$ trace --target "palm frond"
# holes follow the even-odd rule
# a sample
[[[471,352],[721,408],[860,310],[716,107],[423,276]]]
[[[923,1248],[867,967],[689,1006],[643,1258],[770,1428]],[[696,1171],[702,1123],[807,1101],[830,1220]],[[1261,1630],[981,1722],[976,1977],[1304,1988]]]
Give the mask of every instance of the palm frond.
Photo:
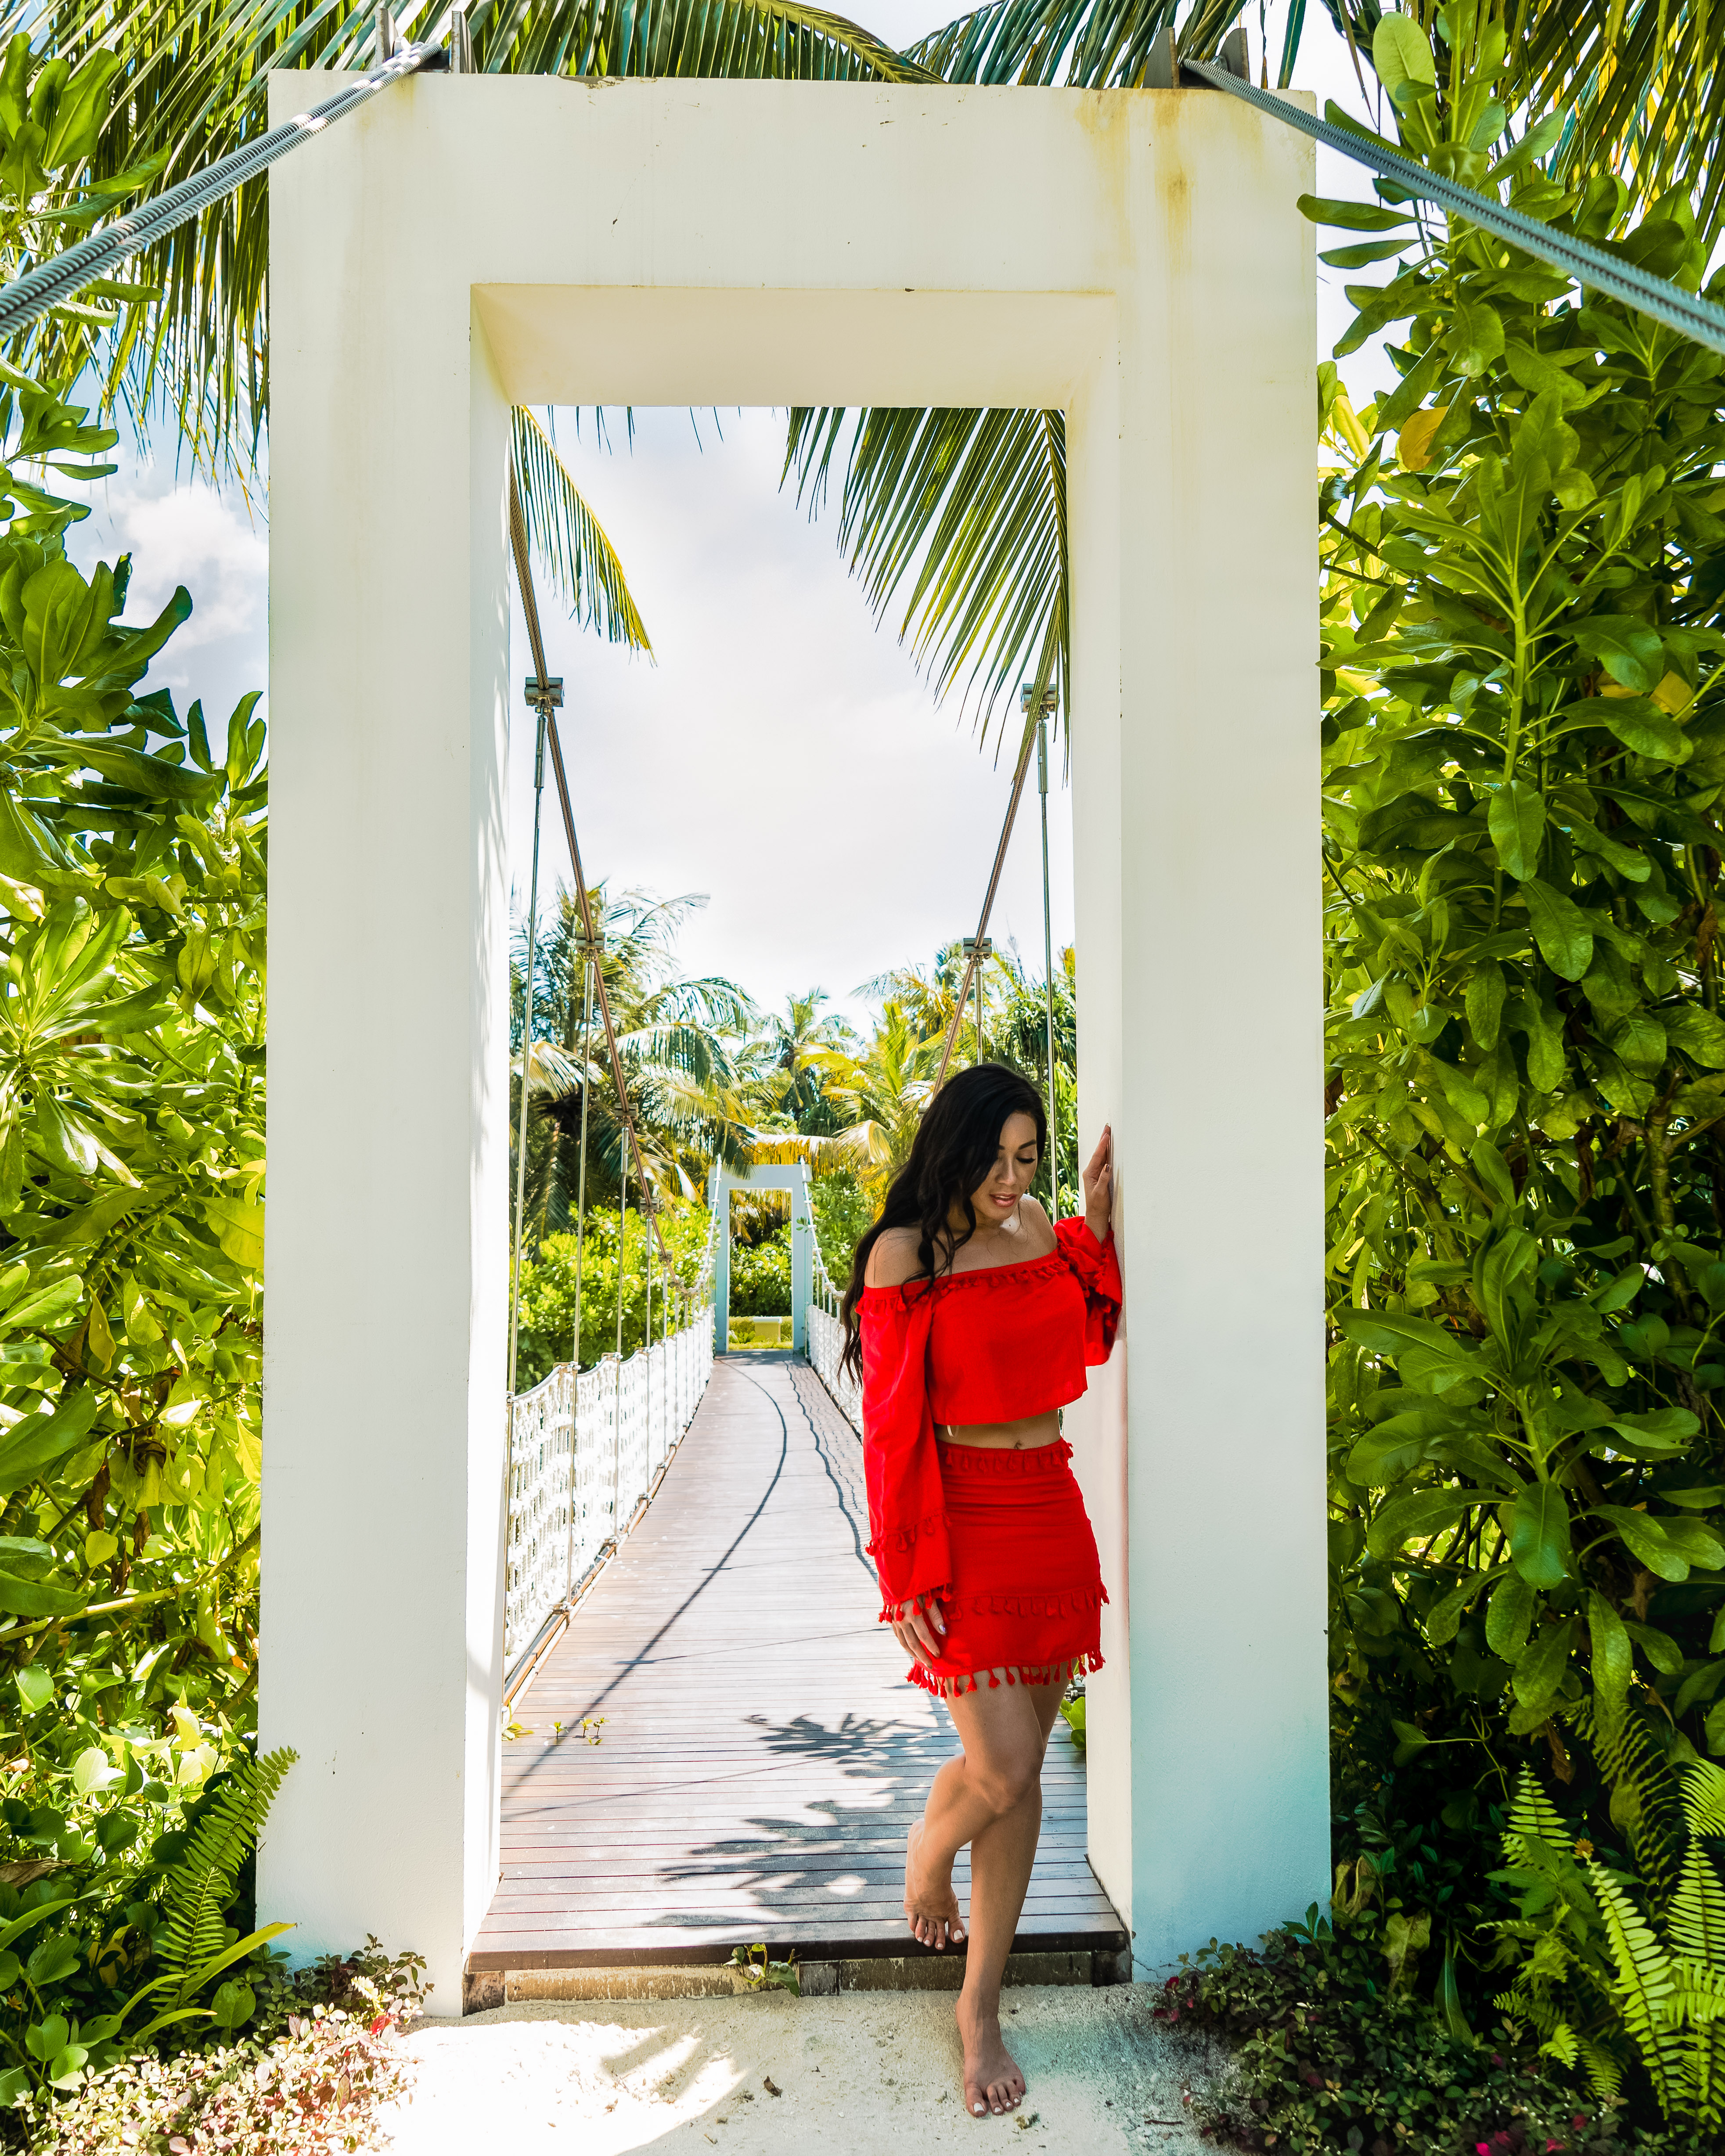
[[[619,561],[607,536],[561,460],[551,439],[531,412],[516,407],[512,413],[511,443],[517,485],[530,542],[545,567],[554,589],[567,601],[572,619],[615,642],[651,654],[651,642]]]
[[[817,512],[842,462],[838,540],[878,618],[908,584],[900,633],[942,696],[962,672],[984,729],[1004,709],[1027,672],[1066,684],[1068,649],[1065,413],[1054,411],[879,408],[854,413],[834,408],[796,408],[789,417],[784,474],[795,475],[798,499]]]
[[[369,0],[204,0],[188,8],[140,0],[8,0],[0,18],[7,36],[24,29],[41,50],[75,60],[100,46],[120,56],[113,105],[91,169],[100,181],[165,155],[154,192],[205,168],[266,129],[264,78],[272,69],[344,69],[368,65],[377,59],[377,14]],[[907,82],[929,80],[927,71],[839,15],[778,0],[484,0],[469,16],[477,65],[486,73]],[[161,287],[126,360],[124,393],[138,418],[162,413],[199,462],[218,470],[256,454],[268,416],[268,185],[261,176],[142,254],[130,275]],[[403,37],[424,39],[442,31],[447,0],[401,0],[394,20]]]
[[[951,82],[1081,88],[1141,86],[1151,46],[1162,30],[1176,21],[1180,0],[992,0],[992,4],[959,18],[908,49],[906,56]],[[1213,59],[1226,33],[1243,11],[1244,0],[1196,0],[1179,28],[1180,50],[1187,58]]]

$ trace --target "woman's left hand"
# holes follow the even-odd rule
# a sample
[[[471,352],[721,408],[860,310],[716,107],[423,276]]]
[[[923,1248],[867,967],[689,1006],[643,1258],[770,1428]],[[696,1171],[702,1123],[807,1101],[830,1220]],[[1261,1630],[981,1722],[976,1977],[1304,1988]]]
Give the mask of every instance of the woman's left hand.
[[[1105,1126],[1097,1146],[1082,1174],[1086,1223],[1099,1243],[1106,1242],[1110,1231],[1111,1220],[1112,1190],[1111,1126]]]

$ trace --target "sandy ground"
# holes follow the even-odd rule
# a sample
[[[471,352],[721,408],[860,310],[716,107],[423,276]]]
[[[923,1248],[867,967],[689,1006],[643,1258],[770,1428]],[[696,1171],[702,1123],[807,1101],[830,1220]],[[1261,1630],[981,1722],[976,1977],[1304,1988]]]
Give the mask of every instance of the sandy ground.
[[[471,2156],[474,2151],[530,2156],[554,2150],[595,2156],[665,2148],[704,2156],[708,2146],[764,2156],[803,2156],[812,2144],[858,2156],[924,2156],[924,2152],[990,2146],[1076,2156],[1125,2156],[1129,2150],[1183,2156],[1209,2148],[1184,2119],[1183,2092],[1209,2079],[1205,2048],[1151,2021],[1148,1987],[1028,1987],[1007,1993],[1006,2036],[1030,2087],[1019,2113],[975,2120],[964,2114],[951,1997],[928,1994],[860,1994],[802,2000],[781,1994],[725,1999],[511,2005],[455,2022],[428,2023],[404,2042],[417,2066],[412,2094],[383,2112],[373,2147],[393,2156]]]

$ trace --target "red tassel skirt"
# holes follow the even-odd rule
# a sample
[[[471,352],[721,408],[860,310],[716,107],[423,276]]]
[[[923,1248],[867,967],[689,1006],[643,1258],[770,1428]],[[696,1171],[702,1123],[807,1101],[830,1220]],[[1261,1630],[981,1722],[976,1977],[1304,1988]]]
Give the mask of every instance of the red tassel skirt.
[[[940,1603],[947,1628],[940,1656],[932,1666],[916,1662],[907,1674],[911,1682],[941,1697],[1006,1684],[1067,1684],[1074,1676],[1101,1667],[1099,1609],[1106,1600],[1094,1534],[1070,1466],[1071,1446],[1061,1440],[1026,1450],[938,1443],[938,1455],[946,1503],[954,1584],[952,1596]]]

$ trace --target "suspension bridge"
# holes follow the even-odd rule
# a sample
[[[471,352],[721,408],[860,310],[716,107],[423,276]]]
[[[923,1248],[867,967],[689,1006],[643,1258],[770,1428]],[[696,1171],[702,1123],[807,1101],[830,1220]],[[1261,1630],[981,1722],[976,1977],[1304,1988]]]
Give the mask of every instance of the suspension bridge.
[[[1238,59],[1190,65],[1164,35],[1139,94],[900,85],[538,81],[477,75],[459,8],[447,48],[401,44],[380,9],[373,66],[307,110],[296,78],[271,79],[271,129],[0,291],[8,336],[284,157],[271,186],[272,402],[272,1064],[261,1737],[301,1753],[259,1856],[259,1907],[298,1922],[298,1951],[345,1950],[368,1929],[428,1953],[439,1995],[637,1962],[711,1964],[756,1942],[829,1970],[900,1957],[896,1846],[946,1736],[880,1628],[859,1549],[858,1442],[832,1354],[830,1291],[811,1258],[801,1355],[731,1356],[713,1269],[691,1291],[654,1230],[649,1344],[626,1361],[612,1342],[515,1399],[500,1091],[506,947],[506,546],[525,547],[502,480],[513,405],[649,402],[1061,410],[1079,717],[1072,731],[1089,1112],[1122,1131],[1122,1232],[1134,1337],[1085,1403],[1078,1446],[1116,1603],[1087,1768],[1056,1737],[1050,1828],[1019,1944],[1105,1974],[1126,1928],[1146,1969],[1211,1933],[1247,1938],[1325,1890],[1328,1815],[1321,1373],[1310,1250],[1318,1246],[1311,556],[1312,241],[1293,203],[1312,182],[1311,138],[1717,350],[1725,311],[1251,86]],[[548,767],[569,841],[605,1051],[623,1101],[549,678],[535,633],[536,803]],[[419,1083],[382,1089],[399,1007],[421,1015]],[[389,354],[388,399],[353,396],[355,352]],[[1219,1589],[1213,1490],[1228,1488],[1226,1591]],[[1214,844],[1217,769],[1227,769],[1231,845]],[[544,201],[603,205],[603,215],[523,216]],[[429,894],[413,937],[399,934],[403,891]],[[631,1123],[624,1193],[649,1188]],[[1230,958],[1255,953],[1249,999]]]
[[[583,1377],[581,1397],[562,1369],[513,1404],[509,1585],[512,1652],[499,1884],[468,1957],[463,1999],[470,2010],[517,1998],[608,1994],[620,1977],[680,1982],[755,1945],[799,1963],[805,1992],[928,1982],[937,1958],[908,1938],[901,1908],[904,1843],[937,1766],[957,1748],[944,1708],[903,1680],[904,1656],[877,1620],[855,1391],[838,1375],[837,1295],[814,1245],[809,1301],[793,1314],[809,1350],[712,1355],[726,1314],[716,1301],[663,1344]],[[1016,1944],[1019,1980],[1106,1983],[1129,1974],[1128,1934],[1087,1863],[1083,1762],[1061,1724],[1050,1748],[1044,1838]]]

